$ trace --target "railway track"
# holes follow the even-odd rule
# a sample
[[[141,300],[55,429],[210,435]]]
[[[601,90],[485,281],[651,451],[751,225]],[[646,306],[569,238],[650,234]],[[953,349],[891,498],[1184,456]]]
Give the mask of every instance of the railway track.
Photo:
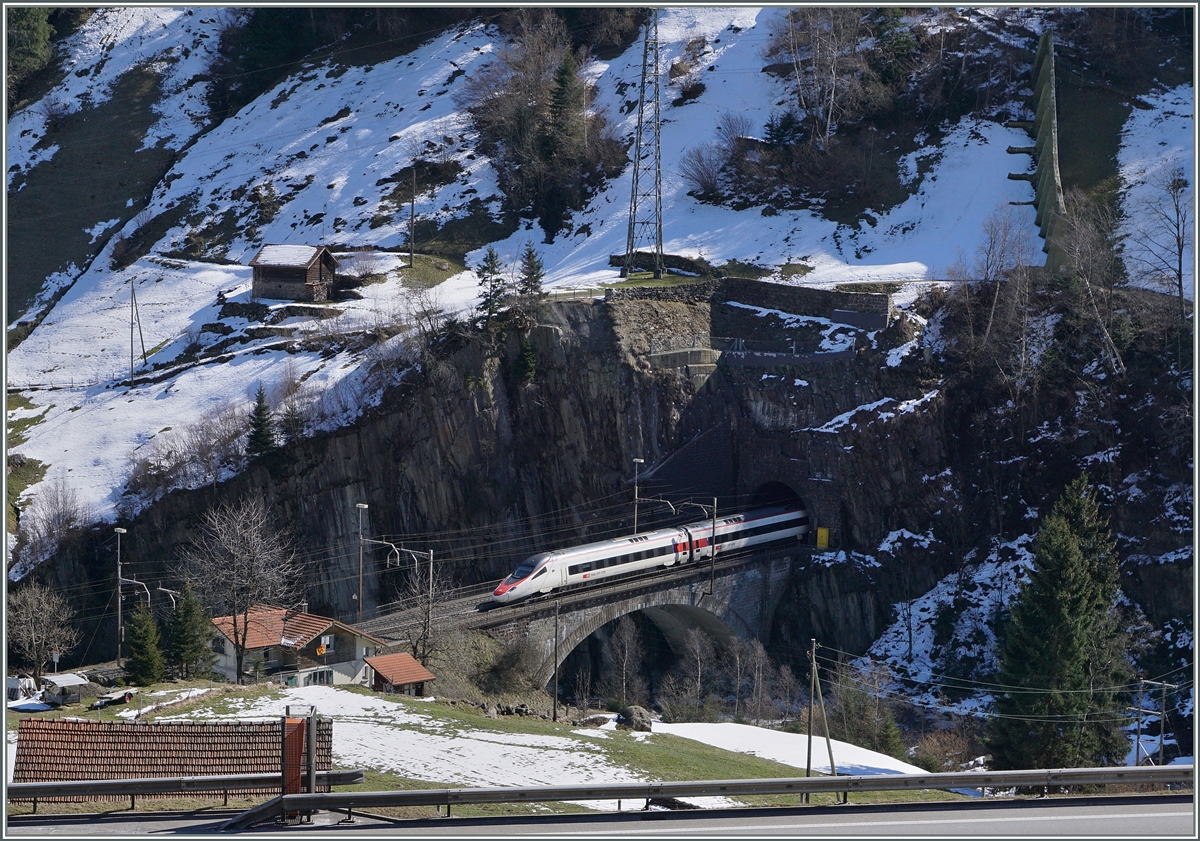
[[[519,620],[536,618],[554,613],[556,601],[560,611],[584,607],[705,578],[714,578],[739,569],[748,563],[782,557],[790,553],[811,553],[812,547],[798,545],[733,553],[715,563],[705,562],[679,565],[607,580],[603,584],[569,587],[511,604],[499,604],[489,600],[497,581],[460,588],[448,599],[434,605],[434,621],[440,624],[451,623],[464,628],[486,630],[500,627]],[[358,624],[361,628],[385,639],[398,641],[406,638],[406,629],[420,621],[426,609],[426,604],[409,602],[402,605],[383,605],[393,609],[377,617]]]

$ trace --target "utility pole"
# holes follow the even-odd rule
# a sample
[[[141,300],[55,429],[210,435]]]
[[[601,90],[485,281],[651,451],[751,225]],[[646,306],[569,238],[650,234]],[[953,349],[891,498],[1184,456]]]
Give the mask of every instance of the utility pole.
[[[134,330],[135,314],[133,284],[132,278],[130,282],[131,288],[130,330],[130,367],[129,386],[131,390],[134,385]]]
[[[635,465],[635,475],[634,492],[635,490],[634,505],[633,532],[635,536],[638,532],[638,512],[639,492],[638,488],[639,470],[640,465],[644,463],[644,459],[640,458],[633,458],[632,460]]]
[[[837,772],[836,765],[826,710],[823,700],[823,694],[820,687],[820,682],[816,670],[816,643],[813,639],[813,653],[812,665],[815,678],[816,676],[817,696],[820,706],[827,745],[828,756],[830,763],[831,775],[836,776]],[[842,793],[842,802],[848,802],[848,791]]]
[[[357,616],[357,621],[361,622],[363,618],[363,556],[364,546],[362,530],[362,512],[370,507],[365,503],[356,503],[356,507],[358,511],[358,542],[359,546],[358,571],[358,590],[357,599],[358,603]]]
[[[126,533],[126,529],[117,527],[113,529],[117,536],[117,619],[118,623],[117,644],[117,656],[116,661],[118,670],[122,667],[122,648],[123,634],[122,611],[122,572],[120,548],[121,544],[121,535]]]
[[[429,550],[429,564],[428,595],[426,607],[425,636],[426,640],[425,645],[426,656],[428,659],[428,653],[431,646],[432,626],[433,586],[434,573],[433,568],[433,549]]]
[[[1165,757],[1165,737],[1167,722],[1167,688],[1174,689],[1180,688],[1176,685],[1152,680],[1146,680],[1139,682],[1153,686],[1157,686],[1161,688],[1161,711],[1159,731],[1159,766],[1163,765]],[[1139,698],[1139,708],[1142,702]]]
[[[1142,713],[1144,693],[1144,681],[1139,679],[1138,708],[1137,733],[1135,755],[1135,767],[1140,766],[1141,754]]]
[[[413,165],[413,184],[410,202],[410,223],[409,227],[410,247],[410,269],[415,269],[415,198],[417,190],[416,163],[416,159],[414,156]]]
[[[807,738],[807,744],[806,777],[811,777],[813,717],[815,697],[817,691],[816,682],[816,666],[815,651],[816,643],[815,639],[810,639],[810,701],[808,707]],[[810,802],[809,792],[804,793],[804,803]]]
[[[555,600],[555,615],[554,658],[554,681],[553,704],[552,721],[557,722],[558,699],[559,687],[559,612],[560,604],[559,600]]]

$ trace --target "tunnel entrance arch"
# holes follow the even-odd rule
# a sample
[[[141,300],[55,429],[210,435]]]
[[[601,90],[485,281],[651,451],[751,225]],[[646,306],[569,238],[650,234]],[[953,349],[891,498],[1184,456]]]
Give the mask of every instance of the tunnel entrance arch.
[[[776,480],[772,480],[758,486],[751,494],[749,507],[754,508],[780,506],[795,507],[805,512],[804,524],[810,527],[811,516],[808,512],[808,507],[800,495],[788,484]],[[815,537],[811,528],[807,532],[801,535],[798,542],[802,544],[812,544]]]

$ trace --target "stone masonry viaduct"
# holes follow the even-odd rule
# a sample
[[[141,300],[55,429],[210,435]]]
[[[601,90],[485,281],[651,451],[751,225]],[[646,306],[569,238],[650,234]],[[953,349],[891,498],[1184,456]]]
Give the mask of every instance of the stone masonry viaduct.
[[[785,589],[795,561],[810,550],[806,547],[794,545],[767,549],[738,562],[724,561],[711,570],[707,562],[681,568],[673,574],[611,586],[600,592],[572,593],[558,598],[558,657],[555,661],[555,601],[550,599],[526,606],[516,618],[490,617],[476,624],[507,643],[526,638],[536,649],[538,666],[532,670],[535,680],[544,686],[572,650],[605,624],[638,610],[659,628],[674,651],[681,651],[687,629],[700,626],[718,642],[734,636],[768,639],[773,615]]]

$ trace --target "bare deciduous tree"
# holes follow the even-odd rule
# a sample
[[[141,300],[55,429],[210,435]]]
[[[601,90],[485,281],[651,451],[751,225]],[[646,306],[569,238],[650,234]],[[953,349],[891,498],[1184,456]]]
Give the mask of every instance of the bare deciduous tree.
[[[741,713],[740,707],[750,652],[750,642],[744,638],[735,636],[729,639],[722,650],[724,671],[734,698],[734,705],[733,714],[736,719]]]
[[[621,708],[644,700],[645,690],[645,681],[641,674],[643,650],[638,630],[632,619],[625,615],[619,620],[609,641],[607,662],[608,670],[602,691]]]
[[[1139,222],[1132,234],[1128,254],[1136,269],[1149,280],[1167,287],[1178,297],[1180,320],[1186,317],[1185,292],[1193,249],[1192,186],[1183,167],[1175,167],[1151,178],[1148,183],[1150,191],[1137,206]]]
[[[709,672],[715,653],[714,645],[707,633],[697,628],[691,628],[686,632],[681,660],[683,671],[686,677],[688,693],[692,698],[697,710],[701,707],[707,693]]]
[[[687,149],[681,156],[677,168],[680,176],[698,193],[703,196],[717,194],[720,190],[721,171],[725,163],[725,158],[719,146],[713,141]]]
[[[774,665],[760,640],[754,639],[749,643],[747,665],[751,683],[750,694],[747,700],[747,714],[756,725],[760,725],[767,717],[771,704],[771,694],[774,682]]]
[[[68,536],[89,524],[94,519],[92,510],[79,496],[75,489],[69,485],[64,477],[60,476],[47,483],[40,489],[21,518],[21,527],[26,540],[21,558],[35,564],[55,552],[58,547]]]
[[[803,687],[789,665],[785,664],[780,667],[776,686],[778,696],[782,709],[783,716],[785,720],[796,715],[800,708],[800,701]]]
[[[1066,211],[1052,235],[1066,257],[1064,267],[1079,284],[1082,291],[1082,305],[1090,314],[1106,352],[1106,363],[1114,375],[1125,376],[1126,367],[1109,329],[1112,289],[1122,280],[1121,266],[1116,247],[1118,240],[1118,218],[1110,204],[1101,197],[1090,196],[1074,190],[1066,194]]]
[[[224,503],[203,515],[198,535],[183,555],[184,568],[179,576],[192,579],[214,616],[230,615],[238,679],[242,676],[250,612],[253,607],[261,605],[290,606],[302,591],[302,568],[287,536],[276,528],[263,500],[256,496],[237,503]]]
[[[827,145],[839,121],[856,119],[871,96],[874,76],[860,47],[868,33],[861,8],[814,6],[789,10],[782,27],[773,34],[766,49],[767,57],[778,57],[789,63],[798,107],[808,127],[809,145]]]
[[[40,583],[30,582],[11,591],[7,598],[7,638],[10,656],[31,666],[35,682],[40,682],[44,664],[52,659],[52,652],[57,649],[62,654],[67,654],[76,647],[80,639],[79,631],[71,624],[75,613],[61,594]]]
[[[584,665],[575,675],[573,686],[575,701],[581,716],[586,716],[590,707],[592,692],[592,672],[590,666]]]
[[[383,257],[378,250],[371,246],[356,246],[351,249],[349,257],[343,260],[338,270],[342,273],[359,280],[367,280],[381,273],[383,266]]]
[[[398,626],[399,636],[406,639],[413,657],[427,666],[430,660],[446,650],[448,641],[445,635],[448,624],[441,611],[455,585],[449,567],[445,565],[418,558],[406,558],[411,564],[399,589],[400,600],[406,607],[401,616]]]

